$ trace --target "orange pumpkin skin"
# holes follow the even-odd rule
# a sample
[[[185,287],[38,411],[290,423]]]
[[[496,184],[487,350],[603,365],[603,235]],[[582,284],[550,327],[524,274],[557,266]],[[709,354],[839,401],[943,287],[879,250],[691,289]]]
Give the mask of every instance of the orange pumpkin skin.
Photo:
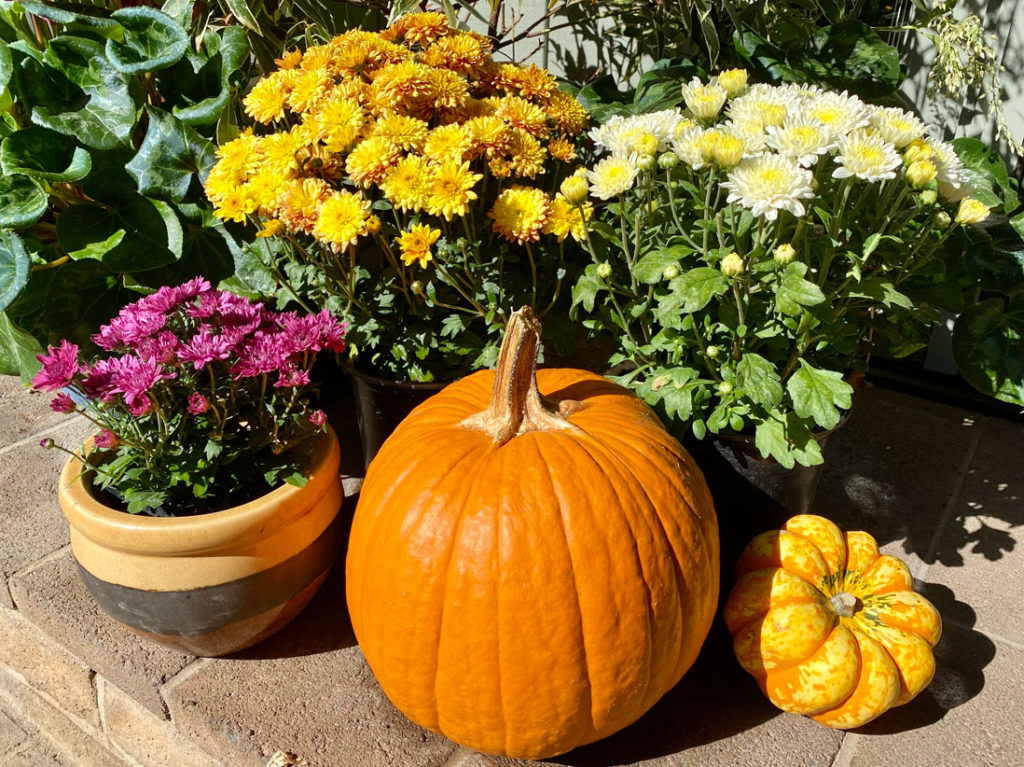
[[[608,736],[636,720],[676,684],[695,659],[711,625],[717,601],[719,575],[717,525],[709,491],[696,465],[639,398],[605,379],[580,370],[554,369],[537,372],[538,389],[549,398],[572,401],[567,428],[522,431],[499,446],[485,432],[458,425],[488,406],[496,372],[482,371],[451,385],[416,409],[385,443],[366,474],[353,524],[347,562],[347,599],[354,631],[364,654],[387,696],[413,721],[475,750],[524,758],[545,758]]]
[[[941,618],[932,603],[912,590],[912,575],[900,559],[879,553],[876,541],[864,531],[842,532],[832,521],[813,515],[800,515],[790,519],[782,529],[761,534],[747,545],[737,565],[737,582],[726,604],[724,619],[734,638],[734,649],[739,662],[754,677],[771,702],[784,711],[806,715],[831,728],[848,729],[865,725],[892,707],[906,703],[928,685],[935,672],[933,649],[941,634]]]

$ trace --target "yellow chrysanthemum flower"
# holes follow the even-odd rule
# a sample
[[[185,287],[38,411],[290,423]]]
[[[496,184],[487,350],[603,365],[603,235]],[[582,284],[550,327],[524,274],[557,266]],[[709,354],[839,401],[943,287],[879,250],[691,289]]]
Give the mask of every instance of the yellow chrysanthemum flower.
[[[564,162],[570,162],[577,158],[577,153],[573,144],[566,138],[561,136],[550,141],[547,148],[550,155],[554,158]]]
[[[423,63],[433,67],[444,68],[465,76],[472,76],[488,61],[488,55],[481,41],[468,34],[453,34],[435,41],[425,53],[422,58]]]
[[[220,146],[217,150],[217,154],[220,159],[218,166],[223,167],[226,174],[230,169],[244,175],[255,171],[259,166],[260,159],[259,150],[259,139],[250,131],[245,131],[234,139]]]
[[[224,195],[219,201],[213,212],[215,216],[222,219],[242,223],[246,221],[247,214],[255,212],[256,206],[243,185],[226,191]]]
[[[399,18],[389,29],[394,39],[402,38],[409,43],[425,47],[435,40],[446,35],[451,31],[445,14],[438,12],[422,12],[407,14]]]
[[[438,127],[431,131],[427,138],[423,152],[426,157],[436,163],[449,159],[454,159],[462,162],[473,147],[473,140],[471,134],[461,124],[453,123]]]
[[[551,202],[548,218],[542,229],[543,234],[553,234],[559,242],[563,242],[569,234],[577,241],[581,241],[585,238],[586,222],[590,218],[593,211],[593,205],[587,202],[580,206],[575,206],[569,203],[560,193]]]
[[[283,190],[284,183],[288,179],[270,169],[265,167],[259,170],[248,182],[245,186],[248,194],[257,206],[257,210],[263,215],[271,216],[276,215],[277,201]]]
[[[493,220],[493,230],[511,242],[522,244],[539,240],[541,232],[547,221],[550,211],[550,202],[546,193],[542,190],[530,187],[515,186],[502,192],[498,197],[493,208],[488,214]]]
[[[543,110],[539,107],[517,96],[510,96],[501,100],[495,115],[511,125],[535,137],[544,137],[548,134],[547,118]]]
[[[442,216],[449,221],[455,216],[464,216],[468,210],[470,203],[478,197],[472,190],[476,183],[482,178],[482,174],[470,172],[468,162],[460,163],[449,159],[438,166],[433,177],[427,207],[431,215]]]
[[[295,126],[291,131],[275,133],[262,137],[259,142],[260,156],[260,166],[276,173],[282,177],[293,177],[299,170],[297,155],[306,147],[309,142],[305,131],[297,130],[299,126]]]
[[[970,225],[979,223],[987,219],[990,214],[990,209],[977,199],[966,197],[960,201],[957,213],[955,217],[955,222],[965,225]]]
[[[512,132],[512,137],[509,150],[509,160],[513,171],[517,176],[532,178],[545,173],[545,161],[547,157],[547,152],[537,139],[521,129],[515,128]]]
[[[432,69],[429,78],[432,91],[433,111],[451,111],[461,109],[467,101],[469,89],[467,81],[457,73],[446,69]]]
[[[509,150],[512,136],[509,128],[504,121],[495,116],[485,116],[474,118],[465,123],[465,127],[472,137],[473,143],[473,153],[476,157],[482,154],[490,158],[506,154]]]
[[[335,49],[329,45],[319,45],[315,46],[310,46],[304,53],[301,60],[300,68],[308,71],[317,70],[323,70],[333,74],[335,67]]]
[[[353,245],[364,231],[370,205],[361,195],[342,190],[333,194],[323,202],[312,233],[320,240],[331,244],[340,249]]]
[[[434,170],[423,157],[412,155],[401,159],[387,174],[380,186],[381,190],[397,209],[404,211],[408,210],[419,211],[426,208],[433,182]]]
[[[228,193],[246,182],[247,174],[235,167],[226,165],[218,162],[211,171],[206,180],[204,186],[205,191],[211,202],[218,203],[226,197]]]
[[[387,113],[378,119],[371,131],[370,136],[379,136],[388,140],[395,146],[403,150],[413,150],[418,151],[423,148],[428,134],[428,126],[426,122],[417,118],[393,113]]]
[[[420,268],[426,268],[433,259],[431,249],[434,243],[439,239],[441,232],[424,224],[414,224],[409,231],[402,232],[398,238],[402,262],[409,267],[418,261]]]
[[[275,61],[280,70],[288,70],[297,67],[301,61],[303,56],[302,51],[296,48],[286,53],[280,58],[276,58]]]
[[[745,90],[749,76],[747,70],[736,68],[722,71],[718,76],[717,81],[718,83],[730,98],[738,96]]]
[[[323,143],[329,152],[344,152],[359,136],[364,124],[365,116],[361,105],[353,99],[335,95],[320,104],[318,110],[305,121],[315,133],[315,137]]]
[[[389,169],[398,161],[400,154],[399,150],[390,140],[383,137],[378,136],[365,139],[357,144],[347,157],[346,170],[350,178],[358,185],[365,187],[375,184],[379,184]]]
[[[319,209],[332,192],[326,182],[317,178],[306,178],[304,179],[294,179],[284,182],[281,193],[278,198],[278,216],[290,230],[311,233],[318,216]]]
[[[935,179],[937,172],[935,164],[928,160],[918,160],[908,165],[905,172],[908,181],[912,187],[920,188],[925,186]]]
[[[510,177],[512,173],[512,167],[510,162],[502,158],[493,158],[488,161],[488,167],[491,173],[495,178],[502,179]]]
[[[559,130],[569,136],[576,136],[589,125],[589,114],[583,106],[570,95],[564,91],[556,89],[551,95],[545,108],[547,115],[555,121]]]
[[[573,205],[580,205],[588,199],[589,191],[586,168],[578,167],[573,174],[565,178],[560,186],[560,195]]]
[[[520,69],[515,78],[515,85],[519,93],[523,98],[545,100],[551,97],[557,87],[557,81],[548,71],[533,64]]]
[[[283,118],[289,96],[289,87],[283,78],[276,76],[280,73],[274,73],[256,84],[243,100],[244,107],[247,114],[258,122],[265,124]]]
[[[328,97],[333,81],[332,76],[325,70],[319,69],[317,70],[288,70],[288,73],[293,75],[291,82],[291,89],[288,95],[288,105],[291,110],[298,113],[303,113],[315,109],[319,103]]]
[[[267,238],[276,236],[285,230],[285,225],[280,219],[271,219],[266,221],[263,228],[255,234],[256,236],[262,238]]]
[[[375,72],[369,93],[369,98],[380,110],[406,110],[413,102],[428,100],[433,94],[433,70],[413,61],[404,61],[399,63],[388,65]]]

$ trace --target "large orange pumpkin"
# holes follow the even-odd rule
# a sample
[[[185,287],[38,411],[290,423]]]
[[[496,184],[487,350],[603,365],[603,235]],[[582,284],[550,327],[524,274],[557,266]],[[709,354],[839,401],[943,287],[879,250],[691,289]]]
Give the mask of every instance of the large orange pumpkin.
[[[875,539],[863,531],[842,532],[833,522],[815,515],[800,515],[789,520],[782,529],[763,533],[748,544],[737,565],[737,582],[725,606],[725,621],[734,638],[734,650],[741,665],[752,674],[769,699],[784,711],[806,715],[830,727],[848,729],[864,725],[892,707],[907,703],[930,682],[936,669],[932,649],[941,635],[941,620],[932,603],[914,591],[910,572],[900,559],[880,553]]]
[[[347,562],[347,599],[356,639],[386,694],[410,719],[472,749],[522,758],[546,758],[607,736],[635,721],[677,682],[696,658],[715,613],[719,577],[717,525],[709,491],[696,465],[641,400],[624,388],[589,372],[567,369],[535,370],[540,325],[526,309],[511,318],[496,371],[482,371],[453,384],[416,409],[387,440],[368,470],[354,518]]]

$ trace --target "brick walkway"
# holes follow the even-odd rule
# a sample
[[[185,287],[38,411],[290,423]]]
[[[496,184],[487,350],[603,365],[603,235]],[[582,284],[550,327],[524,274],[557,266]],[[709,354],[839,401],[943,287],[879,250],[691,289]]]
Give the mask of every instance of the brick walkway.
[[[474,754],[409,723],[385,700],[354,642],[345,612],[342,568],[337,568],[309,608],[283,633],[246,653],[224,659],[198,659],[149,645],[101,615],[77,578],[54,488],[63,455],[38,448],[41,435],[70,446],[86,435],[89,423],[49,413],[46,397],[26,394],[15,379],[0,377],[0,664],[0,765],[10,766],[143,764],[182,767],[260,767],[279,749],[294,751],[315,767],[510,767],[524,763]],[[894,757],[902,767],[1024,764],[1024,479],[1024,426],[878,389],[862,391],[848,426],[834,437],[815,509],[845,528],[871,531],[887,552],[903,557],[945,620],[935,682],[914,701],[847,735],[774,710],[735,662],[725,629],[717,622],[694,669],[648,715],[622,733],[545,764],[595,767],[607,765],[710,766],[874,765]],[[723,532],[751,526],[752,509],[718,509]]]

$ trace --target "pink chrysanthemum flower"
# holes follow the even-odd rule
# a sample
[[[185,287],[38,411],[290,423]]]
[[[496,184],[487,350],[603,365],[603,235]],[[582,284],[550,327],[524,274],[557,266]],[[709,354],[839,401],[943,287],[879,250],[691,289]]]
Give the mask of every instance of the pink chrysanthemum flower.
[[[41,354],[36,357],[43,367],[32,380],[32,386],[36,389],[50,392],[67,387],[71,384],[80,367],[78,356],[79,347],[63,339],[59,347],[50,346],[48,350],[49,354]]]
[[[181,346],[178,352],[178,356],[182,361],[193,363],[197,371],[201,369],[214,360],[226,360],[230,355],[232,344],[222,335],[214,335],[210,330],[209,326],[202,326],[192,339]]]
[[[51,410],[60,413],[69,413],[75,410],[75,404],[69,394],[61,392],[50,403]]]
[[[209,407],[209,403],[206,397],[199,392],[195,392],[190,395],[187,408],[189,413],[193,415],[198,415],[204,413]]]
[[[104,428],[94,437],[94,443],[98,448],[105,449],[111,449],[117,446],[120,442],[118,438],[113,432],[108,429]]]

